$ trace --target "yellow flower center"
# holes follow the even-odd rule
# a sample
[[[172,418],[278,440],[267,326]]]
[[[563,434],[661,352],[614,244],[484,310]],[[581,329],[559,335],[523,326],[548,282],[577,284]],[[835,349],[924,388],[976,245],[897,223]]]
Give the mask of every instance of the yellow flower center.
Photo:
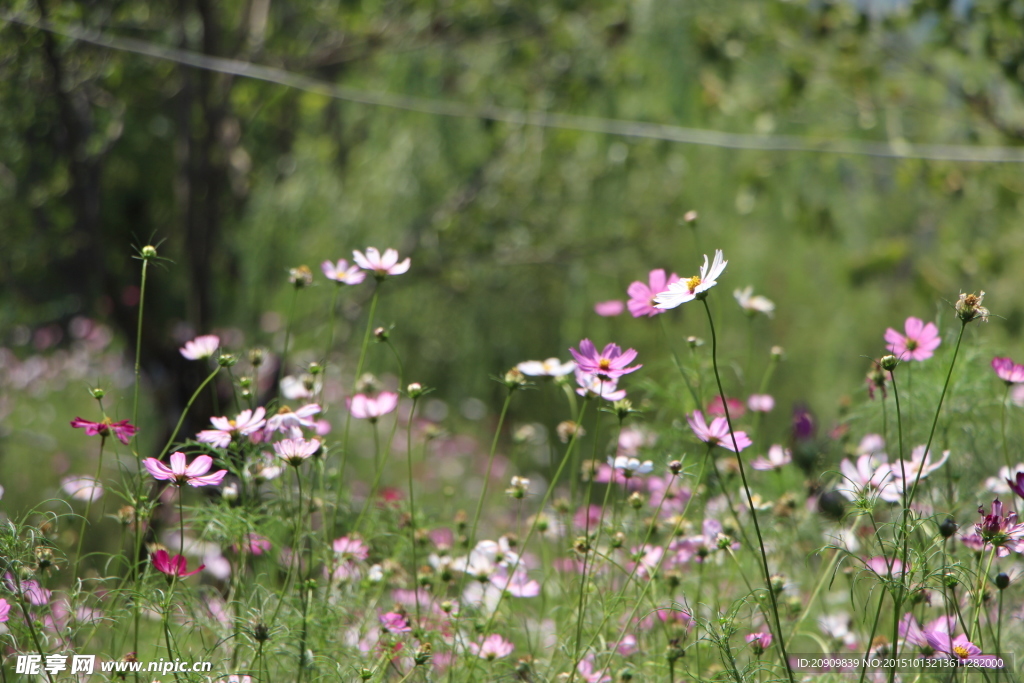
[[[686,280],[687,285],[690,292],[693,293],[697,287],[703,282],[699,276],[692,276]]]
[[[610,369],[611,365],[611,361],[605,358],[601,358],[599,362],[599,368],[602,370],[606,370]]]
[[[962,646],[953,646],[953,653],[961,659],[965,659],[969,657],[969,652],[966,647]]]
[[[236,421],[232,419],[233,420],[229,420],[228,422],[231,427],[235,427],[237,426]]]

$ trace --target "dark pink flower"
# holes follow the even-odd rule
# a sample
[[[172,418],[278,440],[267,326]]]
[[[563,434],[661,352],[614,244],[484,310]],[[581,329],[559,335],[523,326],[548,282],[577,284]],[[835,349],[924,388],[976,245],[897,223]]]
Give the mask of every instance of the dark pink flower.
[[[992,360],[991,364],[998,377],[1008,385],[1024,382],[1024,365],[1016,364],[1008,357],[997,357]]]
[[[4,599],[0,597],[0,623],[8,621],[9,616],[10,604]]]
[[[112,434],[124,444],[128,444],[132,436],[136,434],[138,430],[135,426],[131,425],[128,420],[123,420],[118,422],[114,422],[105,417],[101,422],[93,422],[77,417],[70,423],[73,428],[84,428],[87,435],[99,435],[102,437],[106,437]]]
[[[200,455],[190,464],[186,465],[186,454],[179,452],[174,452],[170,457],[170,467],[155,458],[148,458],[143,461],[144,467],[155,479],[169,481],[176,486],[187,484],[194,487],[220,484],[228,470],[220,470],[211,474],[206,474],[211,468],[213,461],[209,455]]]
[[[713,446],[718,446],[737,453],[749,446],[753,443],[744,431],[736,431],[730,436],[727,419],[723,417],[715,418],[708,427],[701,411],[696,411],[686,419],[697,438]],[[735,446],[732,440],[735,436]]]
[[[205,564],[201,564],[198,568],[192,571],[187,571],[187,561],[185,557],[181,555],[175,555],[171,557],[166,550],[161,549],[156,551],[152,557],[152,561],[154,568],[170,577],[184,578],[196,574],[205,568]]]
[[[579,352],[574,348],[569,349],[577,364],[577,369],[580,373],[595,375],[602,380],[612,380],[637,370],[643,365],[627,367],[637,356],[637,352],[633,348],[623,352],[617,344],[610,343],[599,353],[593,343],[588,339],[583,339],[579,345]]]
[[[986,515],[983,507],[978,508],[979,514],[983,515],[982,521],[975,525],[976,532],[985,542],[997,548],[997,555],[1002,558],[1009,554],[1008,545],[1013,545],[1016,550],[1024,539],[1024,524],[1018,523],[1017,512],[1010,512],[1004,516],[1002,502],[997,497],[991,505],[990,513]]]
[[[626,305],[633,317],[639,317],[646,316],[651,317],[665,312],[665,310],[656,308],[654,299],[658,295],[666,291],[670,285],[680,280],[679,276],[674,273],[667,277],[664,269],[650,270],[648,284],[641,281],[635,281],[629,285],[627,292],[630,298]]]
[[[612,317],[620,315],[625,309],[625,304],[620,300],[610,300],[596,303],[593,310],[599,315],[603,317]]]
[[[1011,491],[1022,498],[1024,498],[1024,472],[1016,472],[1015,480],[1007,478],[1006,481]]]
[[[906,337],[891,327],[886,330],[884,337],[890,352],[899,359],[904,361],[908,360],[923,361],[933,356],[935,349],[939,346],[941,341],[936,325],[930,322],[926,324],[920,319],[913,317],[908,317],[905,322]]]
[[[751,645],[755,655],[760,656],[770,647],[773,641],[773,637],[771,633],[757,632],[746,635],[746,642]]]

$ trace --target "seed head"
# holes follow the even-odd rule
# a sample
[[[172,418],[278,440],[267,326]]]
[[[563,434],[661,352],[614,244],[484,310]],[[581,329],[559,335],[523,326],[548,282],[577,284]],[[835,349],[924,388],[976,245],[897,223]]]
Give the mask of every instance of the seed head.
[[[982,305],[985,292],[981,291],[978,295],[961,293],[955,307],[956,312],[963,324],[979,319],[983,322],[988,322],[989,310]]]

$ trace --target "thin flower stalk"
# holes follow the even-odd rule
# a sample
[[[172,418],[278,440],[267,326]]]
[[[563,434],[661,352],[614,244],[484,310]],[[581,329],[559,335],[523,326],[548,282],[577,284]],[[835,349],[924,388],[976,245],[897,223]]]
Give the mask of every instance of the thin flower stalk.
[[[487,465],[484,478],[482,492],[477,502],[467,548],[475,548],[478,525],[491,476],[497,445],[515,388],[514,386],[509,386],[499,417],[492,440],[489,452]]]
[[[87,499],[85,511],[82,520],[75,556],[75,560],[72,575],[72,580],[77,581],[83,542],[94,496],[90,494]],[[95,480],[98,484],[101,480],[104,451],[106,439],[106,435],[101,435],[97,469]]]
[[[278,398],[281,397],[282,380],[287,373],[286,370],[291,334],[298,294],[300,287],[294,287],[285,330],[285,338],[277,374]]]
[[[542,511],[546,509],[549,502],[566,467],[572,459],[572,453],[576,446],[579,436],[579,429],[572,434],[565,454],[551,479],[547,489],[538,506],[538,510]],[[482,632],[486,633],[490,632],[495,618],[508,591],[502,591]],[[536,531],[542,515],[536,514],[521,547],[525,550]],[[577,426],[582,422],[589,400],[585,398],[576,417]],[[524,554],[520,552],[515,563],[508,569],[509,575],[514,575]],[[476,658],[471,658],[471,672],[475,678]],[[460,610],[458,621],[462,620],[463,610]],[[449,671],[454,673],[454,666]]]
[[[774,621],[774,638],[779,647],[790,683],[795,683],[795,679],[786,649],[785,640],[782,636],[782,631],[776,595],[772,587],[771,576],[757,513],[747,481],[743,461],[732,424],[726,396],[721,380],[717,362],[717,337],[710,309],[706,298],[702,298],[709,324],[712,341],[712,364],[719,392],[721,397],[730,435],[737,458],[739,472],[757,537],[765,583],[772,607],[772,614]]]

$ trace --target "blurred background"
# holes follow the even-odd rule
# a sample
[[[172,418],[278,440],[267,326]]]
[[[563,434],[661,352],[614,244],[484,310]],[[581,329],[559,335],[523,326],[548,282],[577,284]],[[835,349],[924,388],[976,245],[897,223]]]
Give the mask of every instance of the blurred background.
[[[219,332],[233,352],[261,346],[279,351],[293,298],[288,269],[305,263],[316,273],[316,285],[294,297],[294,366],[323,356],[334,284],[320,277],[318,265],[372,245],[413,258],[410,273],[388,280],[377,315],[405,362],[405,378],[438,388],[434,396],[469,418],[496,413],[504,390],[490,379],[522,360],[561,356],[583,336],[638,348],[652,383],[671,370],[666,339],[682,354],[689,335],[709,338],[703,311],[691,304],[658,319],[597,316],[594,303],[626,297],[626,287],[655,268],[694,276],[705,254],[722,248],[730,264],[710,300],[719,321],[730,392],[755,392],[773,344],[787,353],[770,386],[781,433],[795,403],[807,404],[829,424],[847,397],[863,400],[868,359],[884,352],[882,334],[911,315],[937,322],[948,344],[957,324],[950,308],[960,291],[985,290],[994,319],[967,337],[1003,355],[1019,354],[1024,197],[1024,0],[647,1],[559,0],[348,1],[202,0],[12,0],[0,15],[0,478],[10,503],[32,478],[22,465],[42,455],[58,464],[93,446],[66,425],[76,415],[99,418],[87,388],[105,385],[112,418],[129,418],[140,279],[139,248],[153,243],[165,261],[149,270],[143,335],[144,419],[170,426],[207,370],[182,360],[176,348],[195,334]],[[335,337],[336,369],[352,373],[372,286],[342,290]],[[774,316],[747,319],[730,294],[748,284],[777,304]],[[554,423],[567,417],[535,393],[518,408],[520,418]],[[373,347],[367,369],[397,375],[389,350]],[[202,428],[215,407],[200,404],[185,433]]]

